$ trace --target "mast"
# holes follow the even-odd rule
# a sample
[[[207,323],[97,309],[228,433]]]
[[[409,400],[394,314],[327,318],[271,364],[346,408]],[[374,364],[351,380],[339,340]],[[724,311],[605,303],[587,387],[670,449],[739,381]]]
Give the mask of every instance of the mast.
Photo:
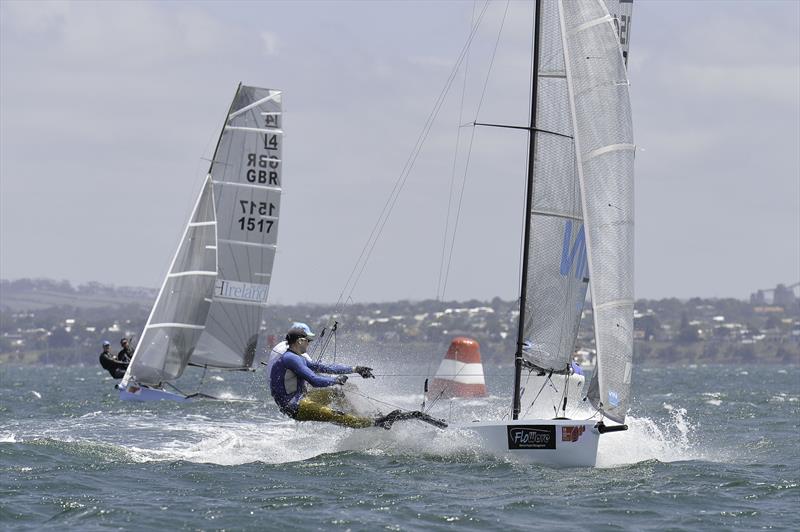
[[[526,201],[522,271],[517,346],[515,358],[514,390],[512,412],[512,419],[518,419],[520,411],[520,395],[521,375],[523,364],[522,352],[524,340],[525,308],[526,308],[529,255],[530,227],[531,220],[534,182],[534,167],[536,140],[536,126],[539,60],[540,44],[540,24],[541,0],[536,0],[534,12],[534,44],[532,74],[532,97],[530,118],[529,145],[527,172],[528,177],[526,190],[527,194]]]

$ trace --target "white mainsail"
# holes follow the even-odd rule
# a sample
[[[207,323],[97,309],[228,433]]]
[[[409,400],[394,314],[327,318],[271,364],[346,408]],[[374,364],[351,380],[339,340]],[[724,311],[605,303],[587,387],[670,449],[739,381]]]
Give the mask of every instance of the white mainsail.
[[[211,307],[204,332],[191,359],[192,363],[226,368],[248,367],[253,363],[262,310],[266,303],[277,244],[278,222],[282,181],[282,147],[283,143],[281,91],[241,86],[237,92],[210,168],[213,183],[217,222],[218,270]]]
[[[523,358],[539,369],[561,373],[566,372],[573,352],[586,294],[588,278],[581,197],[576,165],[572,123],[560,25],[558,0],[543,0],[541,6],[541,25],[538,72],[536,121],[534,135],[535,153],[530,230],[528,274],[527,278]]]
[[[578,2],[560,0],[561,25],[566,61],[566,70],[572,113],[578,172],[583,202],[597,354],[597,367],[590,384],[588,396],[592,404],[612,420],[623,423],[629,406],[633,348],[634,198],[633,167],[634,149],[628,78],[615,21],[602,0]]]
[[[246,368],[252,364],[276,250],[281,187],[282,115],[280,91],[240,85],[233,100],[204,185],[170,268],[149,317],[133,359],[122,382],[123,388],[131,378],[139,384],[156,385],[178,378],[189,363],[218,368]]]

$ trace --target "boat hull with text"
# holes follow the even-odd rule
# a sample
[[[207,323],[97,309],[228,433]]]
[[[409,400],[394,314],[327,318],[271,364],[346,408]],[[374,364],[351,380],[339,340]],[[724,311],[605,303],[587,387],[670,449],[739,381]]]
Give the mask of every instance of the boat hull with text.
[[[552,419],[518,419],[518,420],[498,422],[478,422],[460,427],[475,434],[484,450],[496,456],[522,462],[564,467],[590,467],[595,465],[600,434],[597,421],[587,421]]]

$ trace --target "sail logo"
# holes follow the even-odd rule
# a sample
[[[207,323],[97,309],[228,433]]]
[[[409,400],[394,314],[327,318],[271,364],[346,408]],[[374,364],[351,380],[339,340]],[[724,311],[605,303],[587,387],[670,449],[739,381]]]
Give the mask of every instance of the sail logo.
[[[562,248],[562,253],[560,267],[560,274],[567,277],[573,269],[575,270],[574,277],[577,279],[583,279],[586,275],[588,269],[584,227],[581,223],[573,242],[572,234],[573,232],[573,224],[572,220],[567,220],[565,224]]]
[[[577,442],[582,434],[584,433],[586,427],[582,425],[580,426],[563,426],[561,430],[561,441],[566,442]]]
[[[508,428],[508,449],[556,449],[555,426],[551,425],[510,425]]]
[[[613,407],[615,407],[619,406],[620,400],[618,392],[617,392],[613,390],[609,390],[608,393],[608,400],[609,404]]]
[[[258,303],[263,303],[266,301],[268,292],[268,285],[241,282],[218,279],[215,283],[214,293],[217,298]]]

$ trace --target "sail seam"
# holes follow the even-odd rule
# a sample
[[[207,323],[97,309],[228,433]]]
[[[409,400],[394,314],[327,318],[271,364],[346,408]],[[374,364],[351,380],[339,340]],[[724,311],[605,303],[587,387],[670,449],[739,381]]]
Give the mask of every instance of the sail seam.
[[[278,102],[278,99],[282,93],[282,91],[270,91],[270,94],[266,97],[256,101],[230,114],[227,118],[230,120],[258,106],[271,100]]]
[[[618,144],[614,144],[610,145],[600,148],[594,150],[588,153],[583,159],[585,161],[596,157],[604,154],[616,151],[635,151],[636,146],[633,144],[623,143]]]
[[[190,222],[187,226],[192,227],[209,226],[216,225],[216,221],[208,221],[204,222]]]

